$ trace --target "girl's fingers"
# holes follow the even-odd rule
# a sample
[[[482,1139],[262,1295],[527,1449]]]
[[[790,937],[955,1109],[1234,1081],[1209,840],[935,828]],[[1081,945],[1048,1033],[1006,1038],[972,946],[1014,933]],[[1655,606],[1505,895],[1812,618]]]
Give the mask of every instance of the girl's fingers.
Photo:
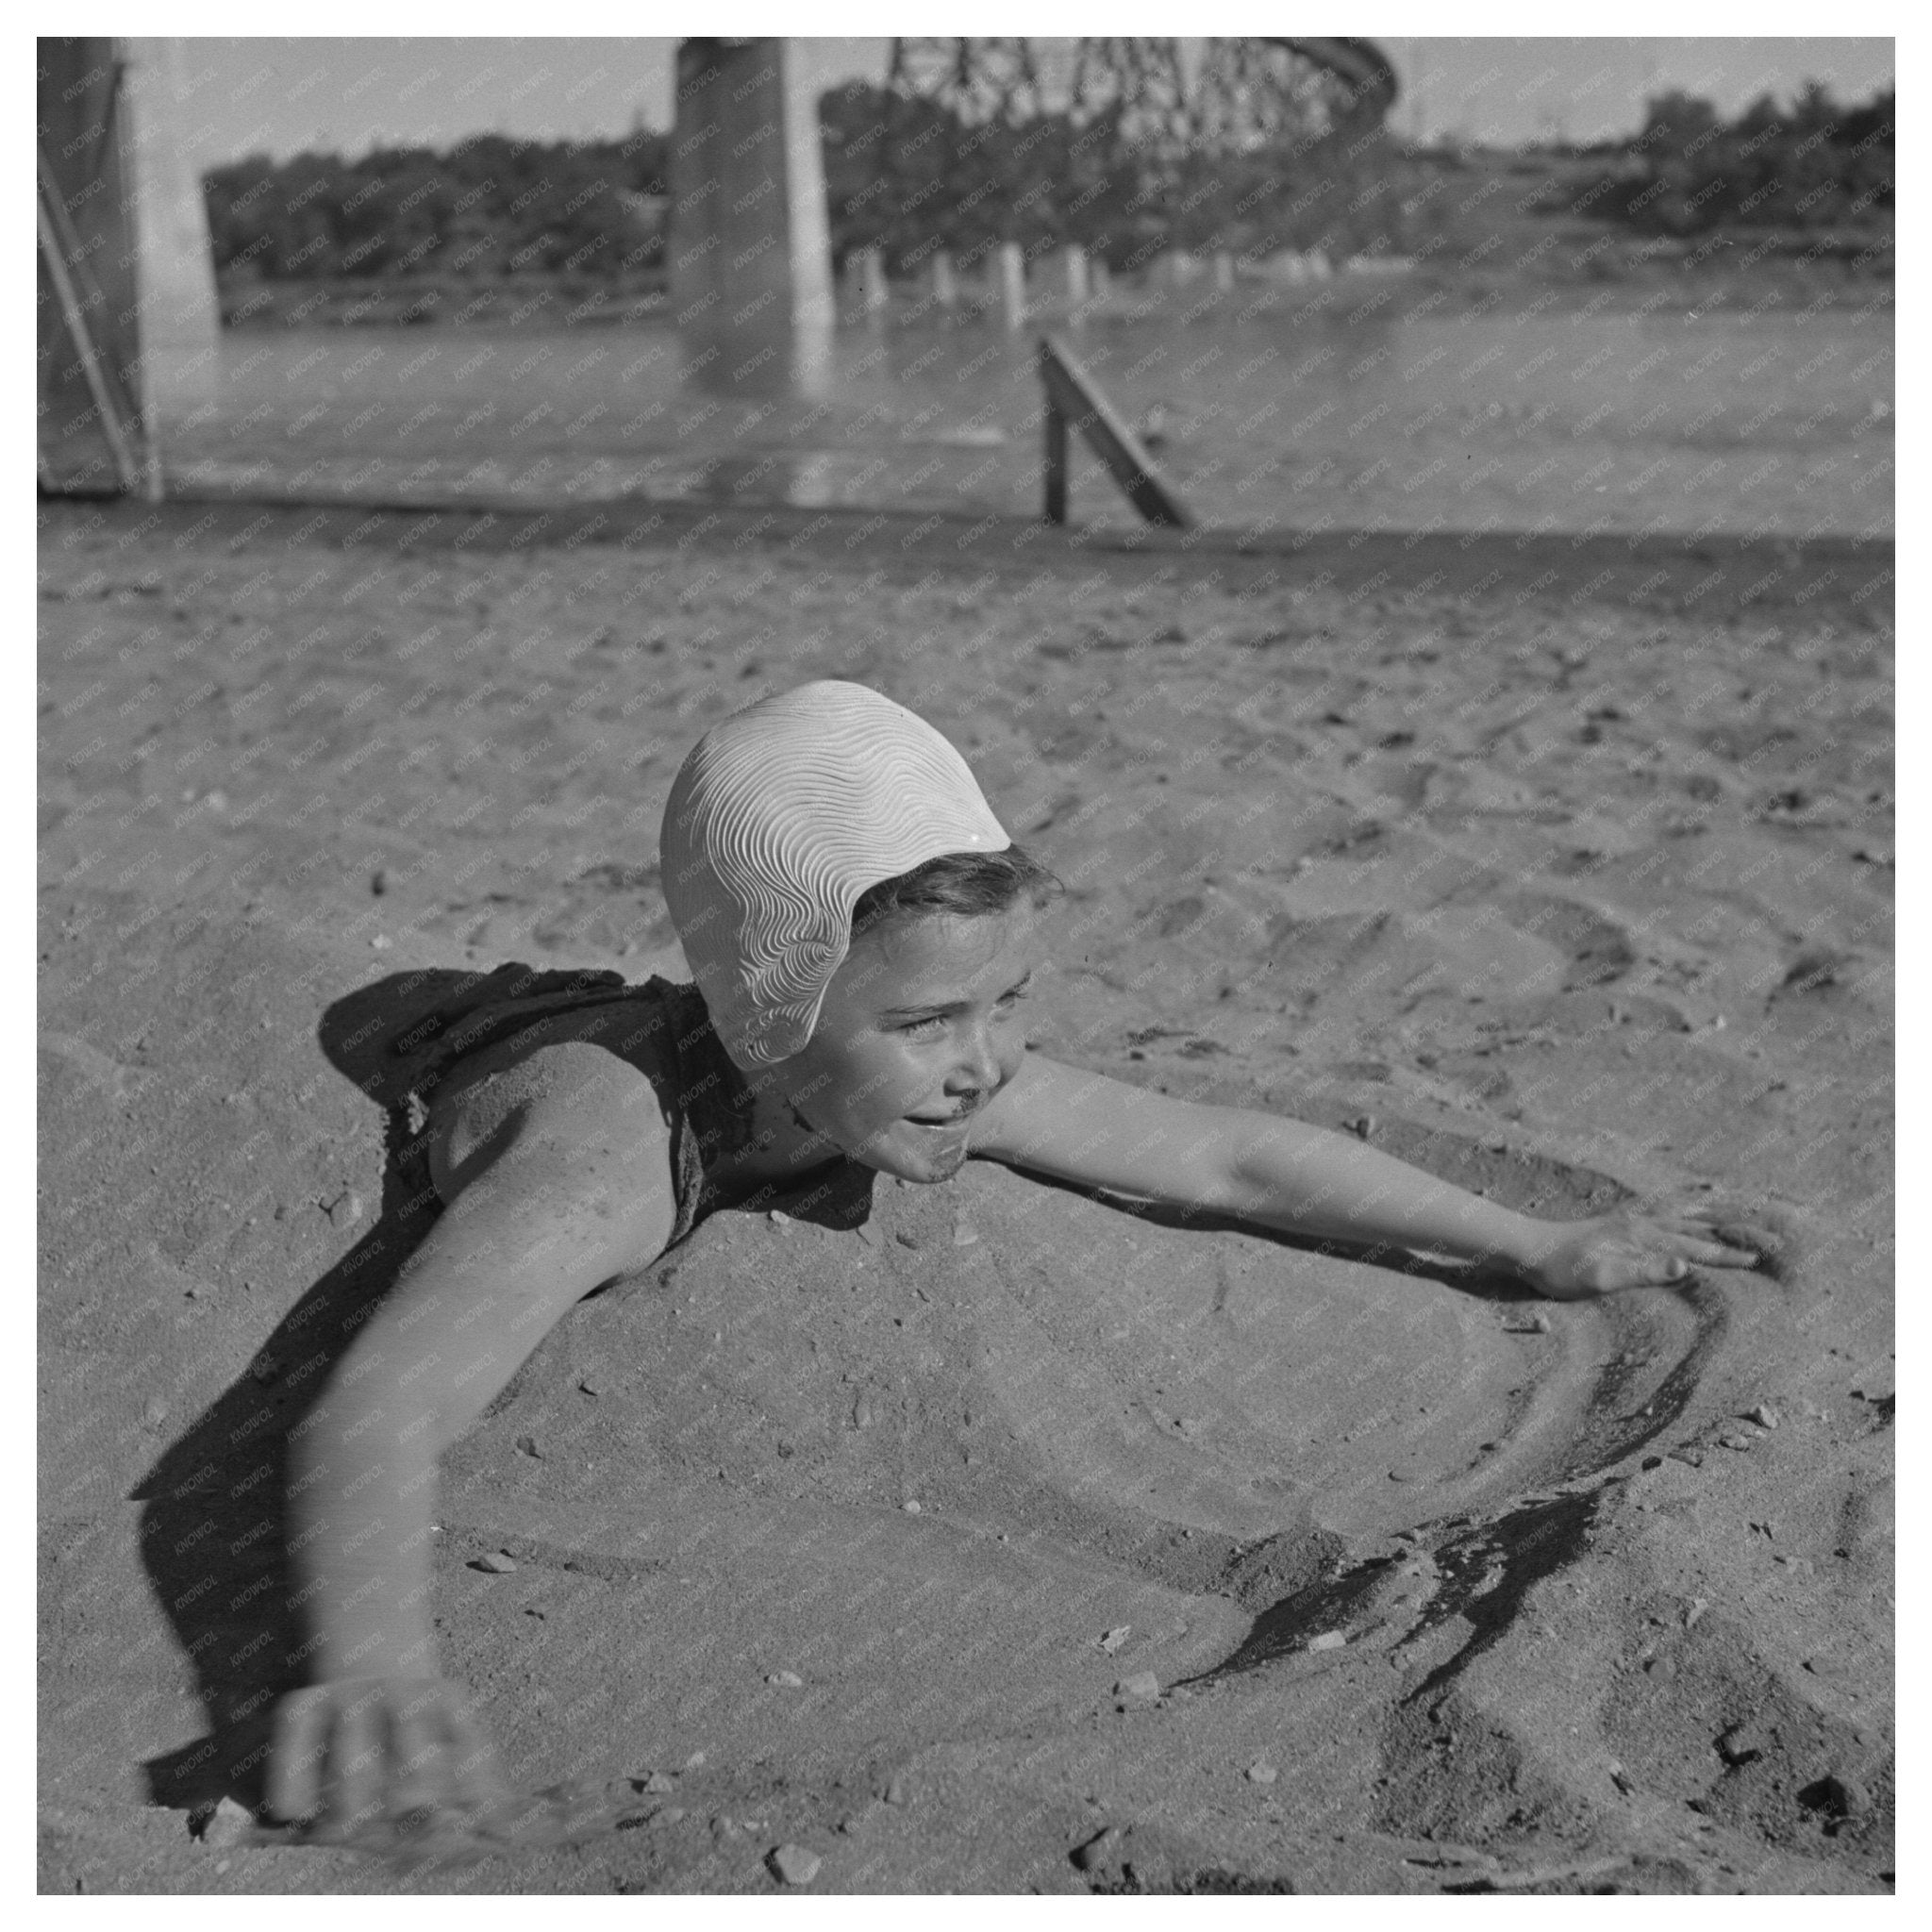
[[[1719,1239],[1719,1229],[1693,1210],[1673,1216],[1657,1218],[1656,1224],[1672,1236],[1677,1251],[1702,1265],[1751,1269],[1760,1265],[1763,1257],[1758,1251],[1737,1244],[1738,1229],[1734,1221],[1728,1230],[1730,1240]]]
[[[466,1697],[452,1690],[443,1696],[438,1707],[447,1749],[451,1780],[459,1802],[483,1820],[505,1817],[512,1806],[511,1793],[503,1779],[491,1744],[475,1717]]]
[[[1751,1251],[1733,1248],[1710,1247],[1699,1257],[1707,1265],[1751,1271],[1762,1268],[1764,1257]]]
[[[325,1821],[331,1829],[348,1834],[359,1830],[381,1816],[384,1775],[384,1725],[378,1721],[379,1687],[369,1686],[341,1701],[329,1735],[325,1784]]]
[[[1762,1257],[1755,1251],[1710,1239],[1685,1237],[1680,1242],[1681,1251],[1701,1265],[1752,1269],[1760,1265]]]
[[[450,1782],[441,1725],[435,1716],[433,1692],[390,1706],[388,1712],[391,1757],[386,1783],[388,1809],[391,1818],[401,1819],[413,1812],[439,1811],[451,1802]]]
[[[327,1690],[315,1687],[283,1696],[275,1710],[266,1795],[271,1815],[291,1822],[311,1818],[318,1808],[329,1698]]]

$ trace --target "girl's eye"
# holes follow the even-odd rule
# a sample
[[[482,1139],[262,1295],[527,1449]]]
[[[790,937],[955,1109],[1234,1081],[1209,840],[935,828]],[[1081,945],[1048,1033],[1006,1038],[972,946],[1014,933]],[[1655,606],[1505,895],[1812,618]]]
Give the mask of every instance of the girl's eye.
[[[946,1015],[933,1015],[903,1024],[897,1030],[908,1033],[917,1033],[927,1028],[944,1025]],[[1003,1008],[1010,1008],[1027,996],[1024,992],[1015,991],[1003,995],[996,1004]]]

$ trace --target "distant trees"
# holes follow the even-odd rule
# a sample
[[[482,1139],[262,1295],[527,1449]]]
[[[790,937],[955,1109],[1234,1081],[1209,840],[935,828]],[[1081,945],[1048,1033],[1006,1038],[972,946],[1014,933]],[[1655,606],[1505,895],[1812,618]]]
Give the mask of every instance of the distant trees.
[[[1015,240],[1030,250],[1075,240],[1119,267],[1144,261],[1161,248],[1394,247],[1399,212],[1392,151],[1381,133],[1321,138],[1291,149],[1157,158],[1122,145],[1110,115],[1078,126],[1062,115],[968,126],[946,106],[855,82],[827,92],[819,105],[834,253],[878,245],[895,266],[910,266],[941,246],[968,260],[997,241]],[[358,159],[307,152],[282,163],[256,155],[208,172],[204,182],[216,266],[226,283],[459,283],[524,276],[612,281],[661,264],[671,138],[642,129],[621,141],[547,143],[480,135],[442,152],[425,147],[378,148]]]
[[[1788,109],[1766,93],[1727,125],[1709,101],[1676,91],[1650,99],[1644,127],[1624,148],[1613,166],[1588,183],[1573,203],[1576,209],[1659,235],[1687,236],[1729,227],[1812,229],[1880,225],[1893,216],[1895,90],[1887,88],[1860,106],[1840,105],[1821,82],[1804,86]]]
[[[1410,172],[1378,127],[1226,153],[1155,156],[1122,143],[1107,116],[1079,126],[1064,116],[966,125],[948,106],[856,81],[827,92],[819,105],[835,253],[877,245],[894,266],[908,267],[941,246],[964,260],[1007,239],[1033,250],[1069,240],[1124,268],[1166,248],[1398,250],[1405,245],[1402,204]],[[228,282],[376,281],[458,283],[527,277],[616,283],[661,266],[671,137],[641,128],[621,141],[540,142],[480,135],[449,148],[381,147],[356,160],[309,153],[280,163],[258,155],[212,170],[204,179],[216,266]],[[1676,91],[1651,99],[1641,133],[1607,151],[1607,164],[1547,201],[1655,234],[1689,236],[1728,226],[1812,229],[1884,225],[1893,215],[1893,90],[1847,107],[1813,82],[1782,108],[1767,94],[1727,124],[1707,100]]]
[[[413,147],[376,149],[358,160],[308,153],[279,163],[258,155],[210,171],[203,179],[216,267],[226,275],[272,281],[392,277],[481,278],[575,271],[605,275],[656,266],[662,256],[658,197],[664,195],[669,137],[642,129],[621,141],[547,143],[480,135],[443,152]]]

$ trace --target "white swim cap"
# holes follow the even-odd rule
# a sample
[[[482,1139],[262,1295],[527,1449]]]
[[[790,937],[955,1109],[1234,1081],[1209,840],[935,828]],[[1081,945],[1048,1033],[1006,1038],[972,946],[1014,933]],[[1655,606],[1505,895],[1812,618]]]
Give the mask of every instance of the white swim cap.
[[[849,950],[853,907],[868,888],[946,853],[1004,851],[1011,844],[961,756],[944,737],[907,708],[860,684],[821,679],[755,703],[713,726],[689,753],[671,787],[660,834],[661,889],[719,1040],[741,1070],[789,1058],[808,1043],[829,983]]]

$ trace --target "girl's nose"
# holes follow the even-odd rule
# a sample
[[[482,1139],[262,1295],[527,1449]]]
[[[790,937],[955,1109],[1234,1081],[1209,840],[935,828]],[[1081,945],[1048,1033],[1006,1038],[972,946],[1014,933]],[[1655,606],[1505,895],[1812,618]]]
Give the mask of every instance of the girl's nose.
[[[982,1094],[990,1092],[999,1084],[1001,1074],[1000,1063],[992,1043],[990,1029],[982,1027],[974,1029],[962,1050],[960,1060],[946,1083],[948,1092],[955,1094],[976,1091]]]

